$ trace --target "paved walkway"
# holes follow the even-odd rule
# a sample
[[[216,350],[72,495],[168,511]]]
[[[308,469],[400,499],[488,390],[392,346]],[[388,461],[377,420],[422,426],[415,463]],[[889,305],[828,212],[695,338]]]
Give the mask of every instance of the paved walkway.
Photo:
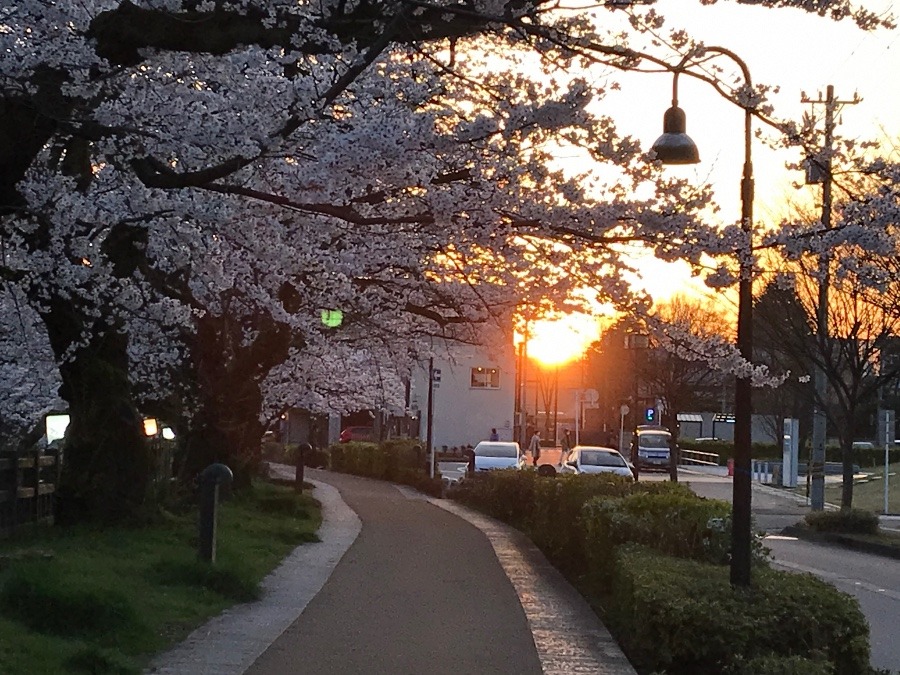
[[[447,500],[432,500],[411,489],[377,481],[321,471],[308,471],[323,507],[322,543],[301,546],[265,582],[262,601],[234,608],[193,633],[181,646],[157,659],[149,673],[238,675],[345,674],[435,675],[469,673],[634,675],[634,671],[590,607],[523,535],[508,527]],[[292,476],[292,469],[280,466],[279,471]]]

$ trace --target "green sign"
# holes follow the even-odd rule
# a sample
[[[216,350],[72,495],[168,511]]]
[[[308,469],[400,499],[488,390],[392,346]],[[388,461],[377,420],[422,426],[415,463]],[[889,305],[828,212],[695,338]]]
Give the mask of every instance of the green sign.
[[[321,321],[326,327],[335,328],[341,325],[343,318],[343,314],[341,310],[331,309],[323,309],[321,312]]]

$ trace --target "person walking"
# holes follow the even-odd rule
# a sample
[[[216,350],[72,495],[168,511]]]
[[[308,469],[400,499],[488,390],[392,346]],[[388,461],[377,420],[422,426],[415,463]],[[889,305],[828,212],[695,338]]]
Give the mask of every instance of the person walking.
[[[561,442],[561,451],[559,463],[559,467],[562,467],[565,463],[572,448],[572,442],[569,429],[566,429]]]
[[[492,428],[491,431],[489,438],[490,441],[499,441],[499,435],[496,429],[497,428]]]
[[[533,466],[536,466],[540,456],[541,448],[541,439],[539,430],[535,429],[534,433],[531,438],[529,446],[529,450],[532,456],[532,460]]]

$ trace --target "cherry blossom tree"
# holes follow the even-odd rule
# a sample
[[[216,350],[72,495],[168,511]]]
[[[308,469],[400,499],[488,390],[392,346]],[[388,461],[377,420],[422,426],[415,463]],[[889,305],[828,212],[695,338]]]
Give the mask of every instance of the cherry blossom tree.
[[[55,4],[28,0],[0,9],[0,216],[2,224],[2,275],[41,317],[72,416],[67,446],[66,487],[72,512],[112,518],[142,500],[148,459],[140,428],[140,406],[176,411],[195,467],[209,459],[250,456],[267,407],[263,383],[287,361],[306,369],[314,356],[365,329],[401,344],[469,323],[490,321],[525,292],[561,300],[576,283],[589,278],[601,296],[627,302],[619,242],[641,240],[668,258],[741,250],[739,228],[717,231],[696,216],[709,202],[709,192],[662,176],[634,140],[618,135],[613,120],[587,111],[593,92],[574,73],[585,66],[624,69],[671,66],[668,57],[629,49],[618,29],[603,28],[611,12],[643,13],[635,31],[661,27],[661,17],[632,2],[609,2],[600,11],[558,12],[545,3],[380,1],[307,3],[278,0],[94,0]],[[877,18],[846,0],[771,0],[769,7],[797,7],[872,27]],[[553,166],[560,148],[584,148],[597,163],[615,167],[615,174],[588,171],[574,178]],[[353,317],[344,331],[328,333],[316,322],[321,309],[336,307]],[[698,55],[703,49],[679,37],[671,44]],[[741,90],[724,92],[740,103],[750,94]]]

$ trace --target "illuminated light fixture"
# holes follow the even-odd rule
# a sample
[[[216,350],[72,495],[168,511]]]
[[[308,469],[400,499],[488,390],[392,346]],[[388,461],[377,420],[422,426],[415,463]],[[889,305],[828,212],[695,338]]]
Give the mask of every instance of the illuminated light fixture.
[[[65,433],[70,422],[70,415],[66,414],[48,414],[45,419],[45,430],[48,444],[56,440],[60,440],[64,439]]]
[[[175,440],[175,434],[173,430],[169,427],[162,427],[162,437],[166,440]]]
[[[156,436],[159,432],[158,421],[154,418],[145,418],[143,421],[143,426],[144,434],[149,437]]]
[[[324,325],[329,328],[335,328],[341,325],[343,320],[343,314],[341,310],[333,309],[323,309],[321,312],[321,320]]]
[[[663,133],[654,143],[651,149],[656,153],[656,158],[664,164],[695,164],[700,162],[699,151],[693,140],[686,133],[686,117],[684,111],[678,106],[677,89],[678,73],[677,69],[673,78],[673,87],[672,106],[664,113],[664,128]]]

